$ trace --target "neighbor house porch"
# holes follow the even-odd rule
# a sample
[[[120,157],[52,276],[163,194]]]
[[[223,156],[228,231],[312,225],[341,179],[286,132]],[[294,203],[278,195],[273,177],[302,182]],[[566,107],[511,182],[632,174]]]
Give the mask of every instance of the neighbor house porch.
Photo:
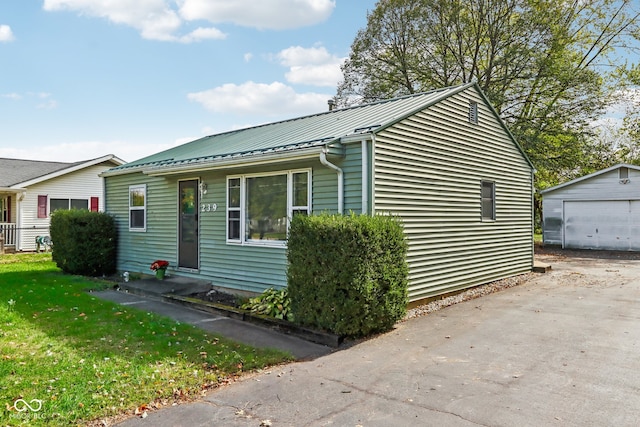
[[[2,240],[5,248],[15,248],[17,237],[17,224],[13,223],[0,222],[0,240]]]
[[[15,221],[14,215],[11,213],[16,211],[12,207],[12,201],[15,200],[15,194],[4,194],[0,193],[0,250],[3,246],[6,249],[15,249],[17,241],[17,225],[14,221]]]

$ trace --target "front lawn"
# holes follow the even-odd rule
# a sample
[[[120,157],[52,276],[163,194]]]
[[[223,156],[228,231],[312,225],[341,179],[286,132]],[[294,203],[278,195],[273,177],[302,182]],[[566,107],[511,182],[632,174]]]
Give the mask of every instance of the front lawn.
[[[0,425],[75,425],[101,418],[124,413],[144,412],[148,408],[162,407],[175,401],[195,398],[207,390],[244,372],[289,360],[290,356],[273,350],[256,349],[232,342],[170,319],[98,299],[85,290],[107,286],[103,283],[81,277],[62,274],[51,260],[50,254],[0,255]]]

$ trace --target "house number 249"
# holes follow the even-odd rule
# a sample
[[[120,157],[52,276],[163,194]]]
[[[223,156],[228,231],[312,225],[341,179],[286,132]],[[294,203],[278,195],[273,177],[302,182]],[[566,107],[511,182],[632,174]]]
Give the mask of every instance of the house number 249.
[[[202,203],[201,206],[201,212],[215,212],[217,209],[217,204],[215,203],[211,204],[211,203],[206,204]]]

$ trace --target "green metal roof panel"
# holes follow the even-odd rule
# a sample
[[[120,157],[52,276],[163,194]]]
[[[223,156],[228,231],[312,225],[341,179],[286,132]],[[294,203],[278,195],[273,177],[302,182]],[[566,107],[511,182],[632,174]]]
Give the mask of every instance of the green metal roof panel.
[[[325,112],[293,119],[212,135],[172,148],[112,169],[111,171],[135,169],[140,166],[150,166],[157,167],[196,164],[200,162],[245,157],[280,151],[287,151],[324,145],[338,140],[343,137],[359,133],[378,131],[432,104],[472,85],[467,84],[378,102]]]

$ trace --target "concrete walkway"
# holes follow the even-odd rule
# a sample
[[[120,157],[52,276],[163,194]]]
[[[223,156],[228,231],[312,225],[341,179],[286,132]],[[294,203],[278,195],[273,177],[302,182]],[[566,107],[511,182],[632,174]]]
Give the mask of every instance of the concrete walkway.
[[[123,427],[148,426],[403,426],[637,426],[640,419],[640,261],[574,259],[560,262],[550,260],[553,270],[517,287],[463,303],[402,323],[392,332],[316,359],[277,367],[213,391],[203,401],[149,413],[146,418],[132,418],[121,423]]]
[[[148,281],[140,280],[135,282],[132,292],[110,290],[93,293],[97,297],[127,306],[132,306],[138,309],[163,315],[184,323],[192,324],[209,332],[218,334],[238,342],[261,348],[276,348],[292,354],[296,359],[301,360],[313,358],[330,353],[333,349],[327,346],[313,343],[300,338],[282,333],[250,323],[220,315],[208,313],[163,301],[160,295],[172,292],[177,294],[186,295],[205,289],[212,289],[209,285],[190,282],[181,280],[165,281],[160,282],[153,279]]]

